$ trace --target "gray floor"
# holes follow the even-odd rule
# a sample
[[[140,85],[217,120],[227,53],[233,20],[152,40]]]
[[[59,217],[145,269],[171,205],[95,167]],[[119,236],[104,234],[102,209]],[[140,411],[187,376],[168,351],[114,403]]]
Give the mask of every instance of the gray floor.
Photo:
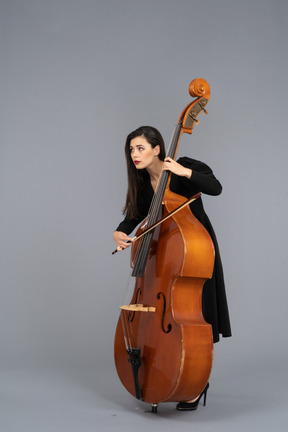
[[[251,369],[246,365],[241,368],[228,367],[223,380],[223,370],[218,369],[217,373],[213,373],[210,381],[211,385],[207,397],[207,407],[199,406],[197,412],[177,412],[173,403],[160,404],[156,415],[151,412],[150,406],[136,400],[127,393],[120,384],[113,368],[109,366],[97,376],[92,368],[67,370],[55,369],[41,369],[31,368],[18,370],[14,369],[4,371],[0,374],[1,380],[0,432],[52,432],[112,431],[129,430],[146,431],[149,427],[153,431],[171,430],[194,431],[270,431],[284,432],[288,430],[287,401],[287,389],[282,378],[282,372],[288,373],[282,368],[270,369],[269,377],[263,375],[263,367]]]

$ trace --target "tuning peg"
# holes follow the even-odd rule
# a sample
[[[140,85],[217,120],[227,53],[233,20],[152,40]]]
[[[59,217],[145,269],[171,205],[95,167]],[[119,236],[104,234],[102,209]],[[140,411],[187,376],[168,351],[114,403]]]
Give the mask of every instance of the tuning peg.
[[[200,107],[203,111],[203,115],[207,115],[209,111],[205,109],[206,102],[205,104],[204,101],[200,101],[199,103]]]
[[[196,115],[193,111],[189,113],[189,115],[195,123],[197,125],[200,123],[200,120],[195,117],[195,115]]]

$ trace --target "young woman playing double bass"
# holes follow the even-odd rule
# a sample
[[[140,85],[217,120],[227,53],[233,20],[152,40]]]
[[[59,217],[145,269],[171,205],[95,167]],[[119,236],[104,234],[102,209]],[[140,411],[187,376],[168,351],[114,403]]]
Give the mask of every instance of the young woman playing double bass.
[[[176,161],[165,157],[165,150],[163,138],[158,130],[149,126],[143,126],[130,133],[127,138],[125,148],[128,177],[128,188],[126,202],[124,209],[125,218],[116,229],[113,235],[118,251],[130,246],[133,240],[129,235],[134,229],[146,216],[162,171],[168,171],[172,173],[170,185],[170,190],[178,194],[188,198],[200,192],[206,194],[216,196],[221,193],[222,187],[210,168],[204,163],[184,156]],[[206,281],[203,288],[202,301],[203,316],[208,323],[212,325],[214,343],[219,341],[220,333],[224,337],[230,337],[231,333],[222,266],[216,237],[209,219],[204,210],[201,197],[193,202],[190,207],[193,214],[207,230],[211,237],[215,248],[215,260],[212,278]],[[195,410],[203,394],[205,403],[208,384],[197,398],[190,401],[185,401],[177,403],[177,410]]]

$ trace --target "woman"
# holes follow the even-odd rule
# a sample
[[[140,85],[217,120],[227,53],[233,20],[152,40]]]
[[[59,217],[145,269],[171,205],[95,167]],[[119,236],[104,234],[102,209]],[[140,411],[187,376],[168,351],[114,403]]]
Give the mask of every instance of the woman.
[[[124,210],[125,218],[119,225],[113,235],[118,251],[130,246],[132,239],[129,235],[140,222],[147,216],[152,198],[163,169],[172,173],[170,185],[171,191],[188,198],[199,192],[215,196],[221,193],[222,187],[210,168],[205,164],[199,161],[185,157],[181,158],[177,161],[165,156],[165,150],[163,138],[158,130],[149,126],[143,126],[130,133],[127,138],[125,148],[128,177],[128,190]],[[203,314],[206,321],[212,325],[214,343],[218,342],[220,333],[224,337],[231,336],[229,316],[221,261],[216,237],[209,219],[204,210],[202,201],[199,197],[190,206],[192,212],[207,230],[213,240],[215,251],[215,260],[212,278],[206,281],[203,288],[202,303]],[[181,402],[176,406],[178,410],[195,410],[203,394],[206,399],[207,385],[203,392],[193,401]]]

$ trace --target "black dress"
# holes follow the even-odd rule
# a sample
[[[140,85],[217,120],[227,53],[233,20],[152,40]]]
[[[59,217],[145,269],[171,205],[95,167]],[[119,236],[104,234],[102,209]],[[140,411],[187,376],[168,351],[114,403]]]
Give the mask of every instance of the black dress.
[[[204,210],[201,197],[190,205],[191,210],[195,217],[199,220],[209,233],[213,241],[215,250],[215,263],[212,278],[206,281],[203,288],[202,303],[203,314],[206,321],[212,325],[214,342],[219,342],[219,333],[224,337],[231,337],[231,332],[228,308],[226,296],[223,272],[219,249],[215,233],[208,217]],[[172,174],[170,185],[171,191],[188,198],[199,192],[211,195],[218,195],[222,192],[222,187],[210,168],[202,162],[192,159],[186,157],[182,157],[177,161],[182,165],[193,170],[190,179]],[[124,219],[116,229],[129,235],[140,222],[147,216],[154,192],[148,175],[147,178],[138,194],[137,204],[140,217],[130,220]]]

